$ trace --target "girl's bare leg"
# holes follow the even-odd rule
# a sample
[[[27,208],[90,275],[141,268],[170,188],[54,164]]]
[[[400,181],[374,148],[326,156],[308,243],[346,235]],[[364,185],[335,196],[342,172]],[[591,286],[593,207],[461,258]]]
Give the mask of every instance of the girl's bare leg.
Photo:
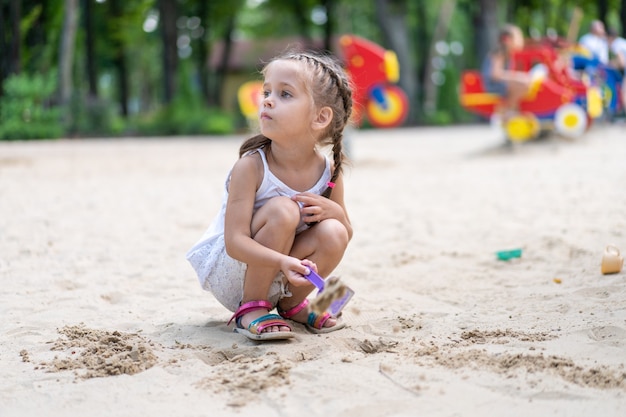
[[[505,99],[504,107],[505,107],[504,111],[517,111],[520,103],[524,97],[528,94],[529,90],[529,83],[521,81],[510,81],[508,84],[508,88],[507,95]]]
[[[300,219],[300,211],[297,203],[286,197],[276,197],[269,201],[254,214],[251,227],[252,238],[264,246],[279,252],[286,254],[290,251],[294,241],[296,229]],[[244,282],[242,304],[253,300],[267,300],[269,289],[279,269],[248,265]],[[266,314],[265,310],[255,310],[243,316],[240,323],[245,329],[254,320]],[[265,329],[264,332],[281,331],[289,331],[289,327],[279,326],[275,326]]]
[[[308,259],[317,265],[319,275],[326,277],[334,270],[341,260],[349,242],[348,232],[340,222],[334,219],[327,219],[317,224],[311,228],[299,234],[296,238],[290,255],[300,259]],[[300,304],[311,292],[316,287],[312,286],[290,287],[293,297],[283,298],[279,304],[281,309],[286,311]],[[308,312],[304,310],[292,317],[293,320],[303,323],[307,322]],[[323,326],[330,327],[336,325],[336,320],[331,318]]]

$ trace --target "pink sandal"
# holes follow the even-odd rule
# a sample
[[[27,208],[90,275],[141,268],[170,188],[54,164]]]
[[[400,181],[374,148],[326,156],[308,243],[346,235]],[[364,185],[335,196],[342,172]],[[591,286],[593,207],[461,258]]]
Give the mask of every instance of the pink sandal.
[[[267,314],[254,320],[248,325],[247,329],[242,326],[241,321],[242,317],[248,313],[257,310],[265,310],[270,311],[274,308],[270,302],[264,300],[250,301],[240,306],[228,322],[229,325],[235,318],[236,327],[233,331],[242,334],[252,340],[279,340],[292,338],[295,336],[292,331],[263,332],[266,328],[274,326],[282,326],[287,327],[291,330],[291,326],[279,316],[275,314]]]
[[[327,312],[323,314],[319,315],[311,311],[308,315],[307,322],[303,323],[307,328],[310,331],[317,334],[329,333],[341,329],[345,327],[345,323],[339,320],[336,325],[328,327],[324,327],[324,325],[332,316]],[[290,319],[309,306],[309,300],[305,298],[301,303],[286,311],[278,308],[278,314],[285,319]]]

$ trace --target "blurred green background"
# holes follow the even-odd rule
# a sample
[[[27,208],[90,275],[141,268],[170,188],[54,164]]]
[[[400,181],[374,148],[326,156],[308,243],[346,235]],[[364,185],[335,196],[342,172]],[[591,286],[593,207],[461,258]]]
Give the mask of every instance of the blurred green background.
[[[246,130],[246,122],[237,105],[237,89],[244,81],[258,79],[262,62],[296,44],[304,48],[337,51],[336,44],[340,35],[348,33],[359,35],[396,52],[400,66],[400,85],[410,98],[410,113],[405,125],[470,123],[474,118],[459,106],[457,91],[460,72],[467,68],[477,68],[483,56],[494,45],[499,25],[506,22],[517,23],[529,37],[541,37],[551,33],[566,36],[576,6],[584,12],[578,35],[586,31],[592,19],[602,19],[607,26],[624,30],[626,26],[626,0],[296,0],[0,0],[0,140],[95,136],[228,134]]]

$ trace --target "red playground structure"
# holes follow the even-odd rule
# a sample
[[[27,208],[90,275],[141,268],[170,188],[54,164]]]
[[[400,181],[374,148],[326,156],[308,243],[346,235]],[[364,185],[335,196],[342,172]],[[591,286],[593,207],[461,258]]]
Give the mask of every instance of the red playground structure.
[[[409,109],[408,100],[404,91],[394,84],[398,82],[399,76],[399,66],[396,54],[392,50],[387,50],[372,42],[354,35],[345,35],[340,38],[339,43],[346,67],[354,86],[353,97],[354,102],[353,119],[356,125],[361,125],[364,112],[372,126],[382,128],[399,126],[405,121]]]
[[[600,88],[587,85],[571,75],[568,51],[558,51],[552,46],[540,42],[529,46],[511,56],[513,69],[530,73],[533,80],[528,93],[519,104],[519,112],[506,120],[502,126],[507,139],[516,142],[522,142],[537,138],[543,131],[555,131],[562,136],[571,138],[580,137],[590,126],[593,120],[602,115],[603,107]],[[502,100],[502,96],[485,92],[480,72],[476,70],[467,70],[461,74],[460,97],[461,105],[469,111],[486,118],[491,118]]]
[[[339,45],[344,64],[353,84],[353,99],[354,103],[352,120],[356,126],[361,126],[365,116],[372,126],[380,128],[395,127],[399,126],[405,121],[409,109],[408,100],[404,91],[394,84],[399,80],[399,67],[397,57],[395,53],[365,39],[352,35],[343,35],[339,41]],[[238,92],[238,100],[241,112],[252,122],[257,117],[262,88],[262,81],[249,81],[240,86]]]

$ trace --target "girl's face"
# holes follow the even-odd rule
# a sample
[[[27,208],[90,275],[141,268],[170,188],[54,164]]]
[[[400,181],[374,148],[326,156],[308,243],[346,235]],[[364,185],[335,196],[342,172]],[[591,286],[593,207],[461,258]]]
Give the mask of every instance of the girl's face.
[[[278,140],[282,138],[292,139],[305,135],[310,136],[314,110],[312,99],[305,86],[304,81],[302,64],[296,61],[286,60],[279,60],[271,62],[266,68],[263,89],[263,96],[259,112],[260,130],[263,135],[273,140]]]
[[[512,30],[511,43],[511,49],[514,50],[519,50],[523,49],[524,45],[524,37],[522,32],[519,28],[515,28]]]

